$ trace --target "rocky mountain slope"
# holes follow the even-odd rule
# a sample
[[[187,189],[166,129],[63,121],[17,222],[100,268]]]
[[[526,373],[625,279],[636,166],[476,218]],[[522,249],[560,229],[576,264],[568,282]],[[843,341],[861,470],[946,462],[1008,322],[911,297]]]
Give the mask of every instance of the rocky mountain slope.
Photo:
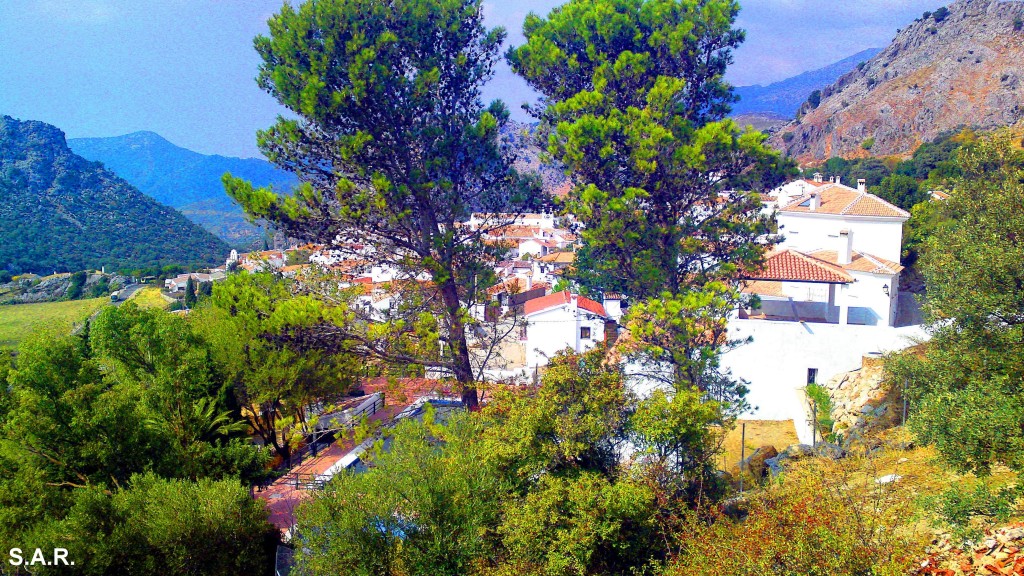
[[[771,116],[792,119],[813,92],[831,84],[847,73],[856,68],[859,63],[865,62],[879,53],[882,48],[870,48],[819,69],[811,71],[765,86],[743,86],[735,88],[735,94],[741,98],[733,107],[732,116],[739,117],[750,115]]]
[[[143,268],[174,263],[210,264],[222,261],[228,250],[227,245],[174,210],[151,199],[99,164],[75,155],[67,146],[64,134],[56,127],[40,122],[17,120],[3,115],[0,119],[0,268],[15,272],[49,273],[106,267],[113,270]]]
[[[243,246],[249,244],[262,233],[259,229],[246,221],[243,211],[225,194],[221,179],[225,171],[248,180],[259,186],[272,186],[286,190],[292,188],[297,181],[293,175],[278,169],[265,160],[236,158],[198,153],[175,145],[154,132],[138,132],[122,136],[102,138],[81,138],[68,140],[68,144],[74,152],[89,160],[100,161],[108,168],[147,195],[161,203],[176,208],[190,219],[231,244]]]
[[[819,106],[806,105],[801,110],[802,116],[773,135],[772,144],[804,163],[820,162],[836,155],[845,157],[903,155],[945,132],[963,127],[989,128],[1013,124],[1024,118],[1024,2],[1017,0],[960,0],[947,7],[927,14],[899,32],[892,44],[864,64],[823,89]]]

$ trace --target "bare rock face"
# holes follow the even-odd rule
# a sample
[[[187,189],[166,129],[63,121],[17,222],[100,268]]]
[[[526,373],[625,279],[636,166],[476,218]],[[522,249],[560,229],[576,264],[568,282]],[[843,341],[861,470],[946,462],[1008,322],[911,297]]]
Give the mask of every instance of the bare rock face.
[[[832,417],[834,421],[833,432],[849,438],[855,430],[861,435],[865,432],[881,430],[898,425],[902,417],[902,399],[900,390],[886,384],[882,358],[865,357],[861,369],[838,375],[826,384],[833,401]]]
[[[943,133],[965,127],[985,129],[1016,124],[1024,118],[1024,2],[1017,0],[961,0],[902,29],[889,47],[823,90],[817,108],[806,102],[796,120],[777,132],[770,142],[805,165],[837,156],[847,157],[905,155]]]

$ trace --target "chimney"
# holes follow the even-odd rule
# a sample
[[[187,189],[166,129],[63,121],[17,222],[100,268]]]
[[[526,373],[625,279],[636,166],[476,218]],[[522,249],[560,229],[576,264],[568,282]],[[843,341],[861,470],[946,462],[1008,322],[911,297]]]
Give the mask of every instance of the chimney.
[[[835,178],[834,176],[830,176],[830,183],[835,183]]]
[[[811,194],[809,207],[810,211],[816,211],[820,206],[820,198],[818,192],[812,192]]]
[[[531,269],[527,272],[526,279],[526,291],[532,290],[533,286],[533,270]]]
[[[621,297],[619,294],[611,293],[605,293],[603,303],[605,310],[612,319],[616,321],[620,319],[622,315],[621,306]]]
[[[858,179],[857,182],[857,188],[858,192],[862,193],[866,193],[866,180],[864,179]]]
[[[841,176],[836,176],[835,179],[835,183],[837,184],[841,184]]]
[[[852,231],[848,230],[842,230],[839,234],[839,248],[837,252],[838,264],[845,265],[852,263]]]
[[[814,181],[819,183],[823,182],[823,175],[819,172],[813,173],[813,177]]]

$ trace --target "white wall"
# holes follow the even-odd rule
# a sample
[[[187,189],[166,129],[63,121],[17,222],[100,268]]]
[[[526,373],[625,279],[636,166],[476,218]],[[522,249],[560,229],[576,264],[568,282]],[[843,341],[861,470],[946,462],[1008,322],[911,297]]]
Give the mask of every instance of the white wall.
[[[822,249],[838,251],[840,244],[839,232],[844,229],[851,231],[854,250],[896,262],[900,261],[902,242],[902,222],[898,220],[883,221],[872,218],[786,212],[779,212],[777,216],[781,234],[786,238],[779,246],[780,249],[790,248],[806,252]]]
[[[840,302],[844,299],[849,308],[849,323],[873,326],[892,326],[895,322],[899,275],[889,276],[858,272],[850,272],[856,281],[852,284],[848,285]],[[889,295],[885,293],[884,286],[888,286]]]
[[[578,310],[574,305],[564,305],[529,315],[526,319],[527,323],[526,360],[528,369],[546,365],[550,357],[567,348],[580,352],[591,349],[598,343],[604,341],[604,319],[595,317],[593,313]],[[585,341],[580,338],[580,327],[591,327],[591,338]]]
[[[914,339],[925,340],[928,335],[918,326],[899,328],[860,326],[737,319],[730,322],[729,338],[742,339],[753,336],[753,341],[728,352],[722,356],[722,367],[731,370],[733,375],[750,382],[749,403],[756,407],[746,417],[771,420],[793,420],[801,441],[810,442],[811,438],[802,391],[806,384],[809,367],[818,369],[817,382],[823,383],[840,373],[858,368],[864,355],[875,352],[884,353],[902,349],[915,344]]]

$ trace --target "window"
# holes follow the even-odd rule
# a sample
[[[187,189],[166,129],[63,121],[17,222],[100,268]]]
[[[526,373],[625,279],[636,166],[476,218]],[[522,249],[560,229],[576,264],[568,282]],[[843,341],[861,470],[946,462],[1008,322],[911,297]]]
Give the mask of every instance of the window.
[[[589,327],[581,327],[580,331],[580,335],[581,339],[591,339],[591,328]]]
[[[807,372],[807,384],[815,384],[817,379],[818,369],[816,368],[809,368]]]

